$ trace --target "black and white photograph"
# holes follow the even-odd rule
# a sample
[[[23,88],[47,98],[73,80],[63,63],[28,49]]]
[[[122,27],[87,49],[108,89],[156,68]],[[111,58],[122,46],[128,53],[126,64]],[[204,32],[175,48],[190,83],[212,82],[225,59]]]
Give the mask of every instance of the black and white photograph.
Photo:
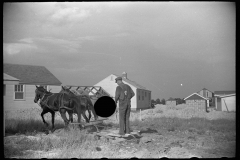
[[[45,158],[53,159],[63,158],[96,159],[105,158],[112,159],[134,158],[138,159],[147,158],[229,158],[238,157],[236,146],[236,20],[236,3],[228,1],[120,1],[56,2],[3,2],[3,124],[4,158],[36,159]]]

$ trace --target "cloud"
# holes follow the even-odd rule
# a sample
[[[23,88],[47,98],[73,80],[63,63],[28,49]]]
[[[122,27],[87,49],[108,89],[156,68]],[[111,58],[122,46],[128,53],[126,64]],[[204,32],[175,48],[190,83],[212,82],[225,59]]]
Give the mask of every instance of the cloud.
[[[24,51],[24,52],[37,49],[39,48],[37,46],[32,44],[18,43],[3,43],[3,49],[4,53],[6,53],[10,55],[18,54],[19,53]]]
[[[20,42],[33,43],[33,39],[31,38],[24,38],[19,40]]]
[[[69,23],[74,22],[78,22],[84,20],[90,16],[91,16],[90,11],[91,10],[84,9],[80,9],[77,7],[71,7],[69,8],[60,8],[54,13],[53,14],[50,18],[52,20],[56,23],[68,22]]]
[[[85,41],[86,40],[91,41],[98,40],[102,40],[102,38],[111,38],[122,37],[126,37],[130,35],[130,34],[126,32],[121,32],[123,33],[118,33],[110,35],[105,35],[91,36],[78,37],[77,40]]]

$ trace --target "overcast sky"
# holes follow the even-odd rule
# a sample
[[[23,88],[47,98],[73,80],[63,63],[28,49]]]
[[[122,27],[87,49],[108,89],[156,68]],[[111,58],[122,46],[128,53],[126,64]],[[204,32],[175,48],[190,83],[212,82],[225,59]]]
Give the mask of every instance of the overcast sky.
[[[127,72],[128,78],[136,82],[152,91],[152,98],[184,98],[193,93],[205,88],[213,92],[220,90],[235,90],[236,54],[236,8],[234,2],[88,2],[72,3],[43,2],[39,3],[4,3],[3,12],[3,63],[38,65],[47,67],[63,84],[72,85],[93,85],[111,74],[121,75],[123,71]]]

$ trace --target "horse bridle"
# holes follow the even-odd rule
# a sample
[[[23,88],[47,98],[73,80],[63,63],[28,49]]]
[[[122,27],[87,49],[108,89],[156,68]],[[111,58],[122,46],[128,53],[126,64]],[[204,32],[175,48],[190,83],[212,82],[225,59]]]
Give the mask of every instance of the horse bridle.
[[[41,100],[40,98],[37,103],[41,108],[42,106],[41,105],[41,101],[43,105],[45,105],[50,109],[52,109],[48,106],[47,102],[50,96],[51,96],[53,95],[48,96],[46,100],[44,102],[43,100],[45,96],[47,93],[45,92],[43,92],[43,97],[42,95]],[[39,90],[38,89],[38,91],[39,91]]]

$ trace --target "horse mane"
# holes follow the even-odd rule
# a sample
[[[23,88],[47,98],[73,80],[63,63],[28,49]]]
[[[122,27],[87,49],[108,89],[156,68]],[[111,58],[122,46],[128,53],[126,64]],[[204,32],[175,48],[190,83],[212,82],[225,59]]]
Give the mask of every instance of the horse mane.
[[[47,91],[44,87],[40,86],[39,88],[38,86],[38,90],[47,94],[53,94],[51,92]]]

